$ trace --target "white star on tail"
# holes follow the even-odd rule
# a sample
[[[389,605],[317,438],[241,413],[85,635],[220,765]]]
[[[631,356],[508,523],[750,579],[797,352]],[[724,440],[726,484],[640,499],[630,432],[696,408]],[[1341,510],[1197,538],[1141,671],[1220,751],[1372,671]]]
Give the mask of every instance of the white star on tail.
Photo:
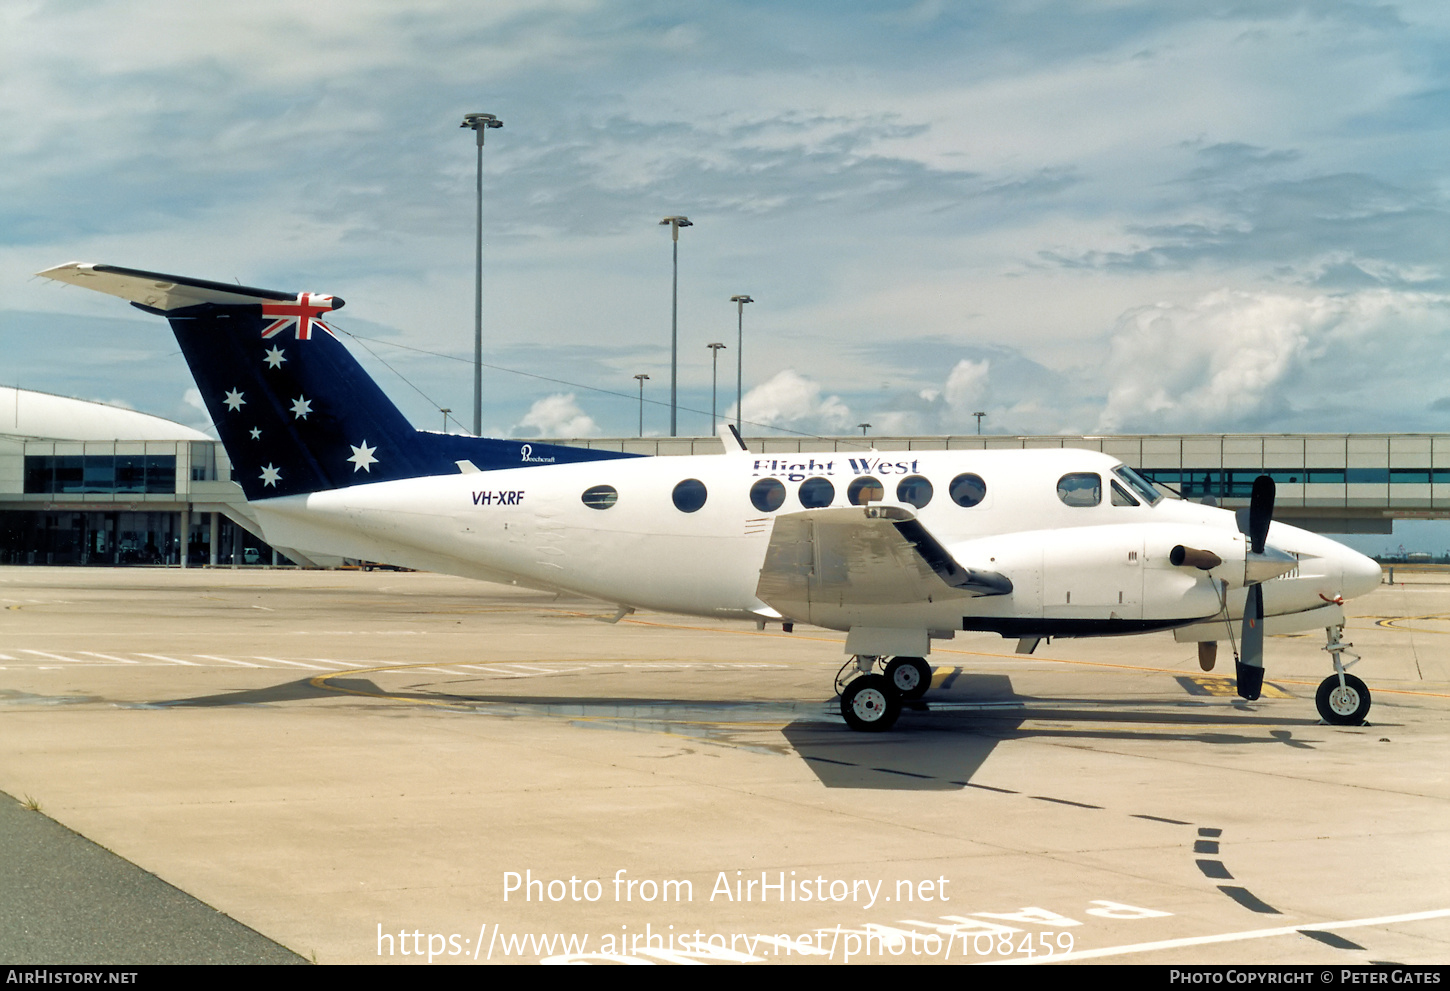
[[[275,486],[280,479],[281,475],[280,470],[271,464],[263,467],[260,478],[266,486]]]
[[[238,411],[241,406],[246,404],[241,391],[233,389],[227,393],[225,399],[225,404],[230,411]]]
[[[286,359],[280,348],[273,347],[267,351],[264,361],[270,368],[278,368]]]
[[[370,472],[370,466],[379,461],[373,455],[377,447],[368,447],[365,438],[359,446],[350,446],[353,453],[347,460],[355,465],[354,472],[360,469]]]
[[[306,400],[305,397],[300,396],[292,402],[291,411],[296,419],[305,419],[310,412],[312,412],[310,400]]]
[[[260,439],[261,432],[259,428],[253,427],[250,431],[250,435],[251,439],[255,440]]]

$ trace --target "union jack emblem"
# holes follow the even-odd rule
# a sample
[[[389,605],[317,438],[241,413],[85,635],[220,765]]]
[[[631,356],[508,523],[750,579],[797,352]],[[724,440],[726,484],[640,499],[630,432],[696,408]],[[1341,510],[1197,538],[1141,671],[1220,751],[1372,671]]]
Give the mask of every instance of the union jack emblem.
[[[335,332],[321,320],[319,315],[337,308],[333,296],[308,293],[299,294],[294,302],[269,302],[261,304],[263,317],[272,321],[264,327],[261,335],[264,339],[274,337],[295,325],[297,341],[309,340],[314,326],[335,337]]]

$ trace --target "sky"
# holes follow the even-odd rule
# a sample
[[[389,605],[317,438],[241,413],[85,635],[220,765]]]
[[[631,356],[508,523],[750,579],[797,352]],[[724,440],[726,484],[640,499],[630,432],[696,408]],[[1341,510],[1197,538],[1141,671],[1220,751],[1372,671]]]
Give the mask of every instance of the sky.
[[[484,147],[485,433],[496,436],[633,435],[639,428],[638,374],[646,374],[644,431],[668,434],[671,286],[670,214],[691,218],[679,241],[680,434],[710,433],[712,342],[719,342],[718,410],[734,411],[738,293],[753,296],[742,317],[746,432],[945,433],[1004,433],[1450,431],[1450,177],[1450,6],[1432,2],[790,2],[591,0],[253,0],[245,4],[6,0],[0,21],[0,382],[127,405],[196,425],[205,417],[166,325],[108,297],[34,278],[35,271],[75,259],[346,298],[335,325],[415,425],[471,427],[476,147],[461,115],[483,110],[503,119]]]

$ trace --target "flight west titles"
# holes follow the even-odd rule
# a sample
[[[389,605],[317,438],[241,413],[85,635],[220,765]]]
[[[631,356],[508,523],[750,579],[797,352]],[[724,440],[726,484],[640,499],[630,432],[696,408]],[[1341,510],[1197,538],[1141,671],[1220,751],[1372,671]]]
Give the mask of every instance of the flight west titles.
[[[818,461],[813,457],[804,462],[781,459],[755,459],[753,466],[753,476],[769,476],[782,477],[791,482],[798,482],[813,476],[835,476],[842,459]],[[894,461],[875,457],[845,458],[839,474],[868,475],[915,474],[919,472],[918,460]]]

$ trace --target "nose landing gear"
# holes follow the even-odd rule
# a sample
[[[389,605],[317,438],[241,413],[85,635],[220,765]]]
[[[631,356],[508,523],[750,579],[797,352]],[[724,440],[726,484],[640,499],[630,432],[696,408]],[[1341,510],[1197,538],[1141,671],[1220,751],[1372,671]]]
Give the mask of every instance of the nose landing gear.
[[[1348,649],[1354,645],[1341,639],[1343,626],[1326,627],[1327,643],[1322,649],[1331,654],[1335,672],[1321,683],[1316,694],[1316,706],[1322,719],[1329,725],[1363,726],[1371,704],[1370,693],[1363,681],[1347,673],[1347,669],[1361,658]],[[1347,666],[1341,658],[1346,652],[1352,659]]]

